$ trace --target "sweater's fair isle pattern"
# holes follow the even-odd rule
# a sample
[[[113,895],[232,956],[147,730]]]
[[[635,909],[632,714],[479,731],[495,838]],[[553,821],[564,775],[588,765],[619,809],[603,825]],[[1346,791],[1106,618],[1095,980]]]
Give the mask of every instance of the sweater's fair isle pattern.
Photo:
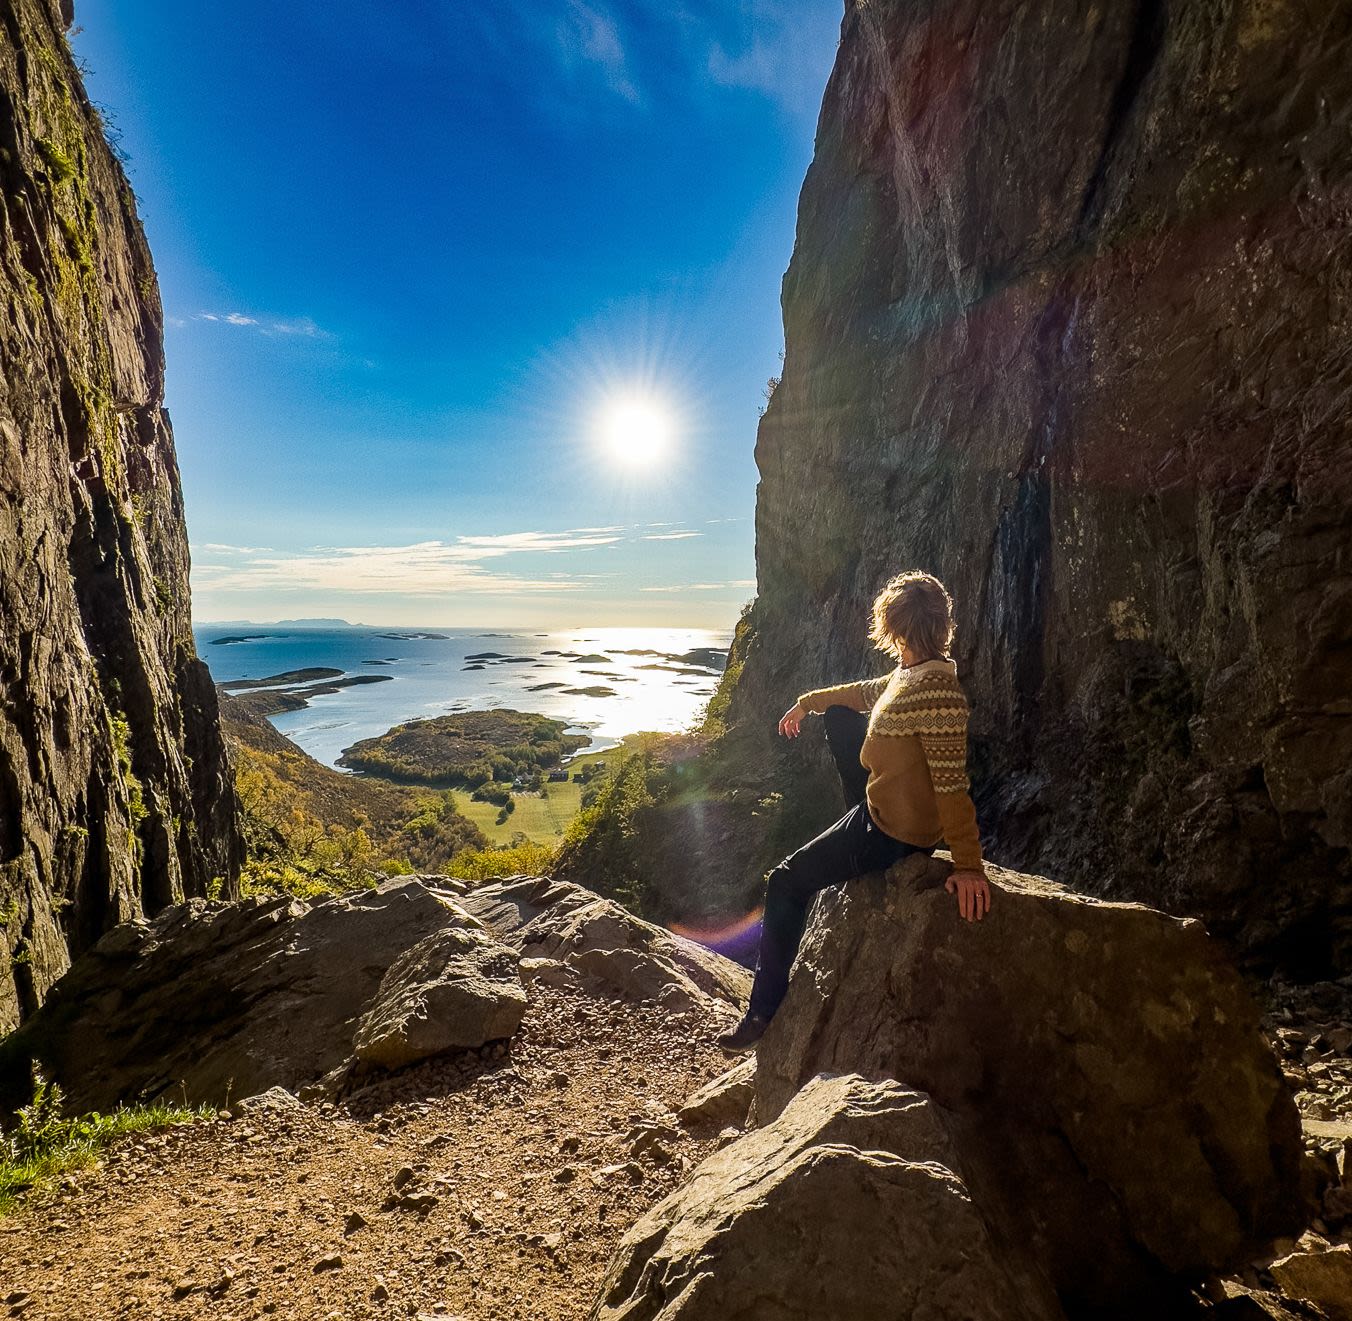
[[[927,848],[946,841],[958,870],[981,870],[982,860],[979,833],[966,770],[968,706],[951,659],[940,658],[909,667],[899,665],[890,675],[811,691],[797,699],[806,710],[819,714],[836,704],[870,715],[860,761],[870,771],[866,793],[869,812],[881,829],[898,839]]]
[[[871,735],[901,737],[913,735],[918,738],[928,766],[935,794],[966,793],[970,787],[966,770],[968,705],[954,673],[935,671],[918,676],[900,686],[874,707],[870,718],[869,731]]]

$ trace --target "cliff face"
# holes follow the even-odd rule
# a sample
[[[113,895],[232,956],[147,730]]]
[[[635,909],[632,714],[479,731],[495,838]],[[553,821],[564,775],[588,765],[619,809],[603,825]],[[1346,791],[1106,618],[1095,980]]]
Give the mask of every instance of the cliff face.
[[[941,575],[958,601],[957,656],[974,708],[972,769],[988,852],[1002,862],[1205,918],[1247,950],[1309,972],[1352,968],[1352,423],[1352,4],[1261,0],[1142,0],[1103,6],[1060,0],[850,0],[800,207],[796,246],[783,288],[787,360],[758,436],[758,598],[738,641],[746,656],[729,715],[738,764],[768,763],[787,784],[805,756],[770,747],[775,719],[803,687],[887,669],[865,640],[866,607],[890,573],[917,566]],[[821,778],[826,816],[839,801]]]
[[[163,409],[162,317],[155,275],[130,189],[80,83],[63,34],[72,14],[53,0],[0,0],[0,450],[0,1019],[1,1033],[34,1009],[70,959],[113,923],[184,897],[233,887],[240,860],[234,800],[210,676],[196,656],[190,626],[188,559],[180,486],[168,417]]]

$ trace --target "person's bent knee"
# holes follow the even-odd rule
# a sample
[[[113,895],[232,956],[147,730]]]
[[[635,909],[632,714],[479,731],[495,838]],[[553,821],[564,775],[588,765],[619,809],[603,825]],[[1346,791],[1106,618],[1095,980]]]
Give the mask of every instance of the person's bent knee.
[[[787,897],[792,891],[792,875],[785,862],[781,862],[768,873],[766,883],[766,897],[767,903],[779,898]]]
[[[834,704],[825,709],[823,716],[824,727],[829,734],[834,729],[842,729],[857,721],[860,713],[847,706]]]
[[[808,868],[794,855],[790,855],[772,869],[767,878],[767,903],[777,900],[801,905],[817,887],[811,884]]]

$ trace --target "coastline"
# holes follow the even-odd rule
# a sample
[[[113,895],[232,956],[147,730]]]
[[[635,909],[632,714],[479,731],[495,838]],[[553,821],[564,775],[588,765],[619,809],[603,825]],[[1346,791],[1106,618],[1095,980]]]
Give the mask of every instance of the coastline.
[[[575,755],[592,755],[616,748],[626,735],[643,731],[678,732],[695,724],[719,680],[733,630],[587,628],[556,632],[337,625],[335,620],[314,628],[292,620],[275,626],[236,620],[196,627],[197,646],[217,685],[247,704],[305,752],[335,770],[346,748],[410,721],[474,710],[506,708],[564,720],[569,733],[585,734],[591,741]]]

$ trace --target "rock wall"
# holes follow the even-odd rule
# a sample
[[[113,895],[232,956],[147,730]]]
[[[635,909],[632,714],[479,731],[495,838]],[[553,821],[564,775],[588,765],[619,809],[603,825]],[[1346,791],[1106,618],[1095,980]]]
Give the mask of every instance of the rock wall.
[[[82,86],[64,36],[72,13],[52,0],[0,0],[0,561],[0,1034],[36,1008],[71,958],[113,924],[187,896],[232,889],[240,860],[233,791],[217,718],[215,692],[193,646],[182,496],[163,390],[162,316],[156,279],[131,190]]]
[[[757,600],[737,639],[743,662],[731,699],[725,797],[801,787],[802,747],[774,747],[774,721],[802,687],[887,669],[865,640],[867,604],[889,574],[915,566],[940,574],[958,601],[957,658],[974,707],[972,767],[987,850],[995,859],[1102,893],[1201,915],[1248,954],[1309,975],[1352,968],[1352,431],[1352,149],[1352,4],[1345,0],[1141,0],[1105,6],[1062,0],[850,0],[800,205],[795,251],[783,285],[786,363],[758,433]],[[839,809],[821,755],[812,763],[822,820]]]

